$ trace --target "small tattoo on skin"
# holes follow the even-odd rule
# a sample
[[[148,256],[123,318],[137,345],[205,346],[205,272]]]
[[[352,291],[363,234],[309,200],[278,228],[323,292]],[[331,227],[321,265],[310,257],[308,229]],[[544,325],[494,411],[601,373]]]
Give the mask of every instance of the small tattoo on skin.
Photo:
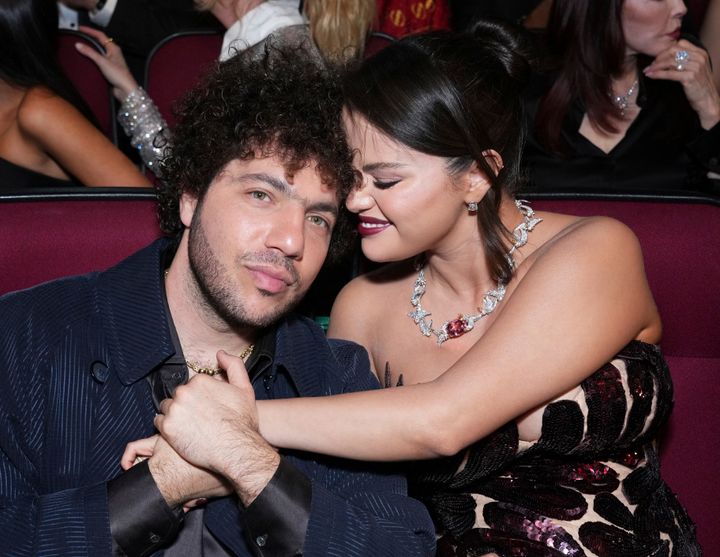
[[[392,380],[392,375],[389,362],[386,361],[385,367],[384,378],[384,387],[387,388],[393,387]],[[403,386],[403,374],[400,372],[397,382],[394,386],[398,387]]]

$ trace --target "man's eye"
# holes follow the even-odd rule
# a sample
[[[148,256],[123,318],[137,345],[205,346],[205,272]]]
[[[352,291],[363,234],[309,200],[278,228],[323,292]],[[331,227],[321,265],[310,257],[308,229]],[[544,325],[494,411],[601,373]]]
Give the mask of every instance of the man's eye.
[[[376,179],[373,183],[375,187],[382,190],[383,189],[389,189],[401,181],[399,180],[389,180],[385,181]]]
[[[315,215],[310,215],[309,217],[308,215],[308,220],[314,225],[330,229],[330,223],[325,219],[319,216]]]
[[[251,191],[250,194],[252,198],[257,200],[264,201],[269,199],[269,197],[267,193],[262,191]]]

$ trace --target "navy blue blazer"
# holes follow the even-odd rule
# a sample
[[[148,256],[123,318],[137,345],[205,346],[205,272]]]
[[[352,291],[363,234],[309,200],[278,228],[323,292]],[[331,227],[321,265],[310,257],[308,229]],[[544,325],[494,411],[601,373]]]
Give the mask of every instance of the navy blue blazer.
[[[106,482],[122,473],[118,460],[128,442],[154,434],[153,419],[155,413],[149,383],[144,378],[173,353],[161,284],[161,258],[168,241],[159,240],[107,271],[62,279],[0,297],[3,333],[0,337],[0,554],[4,556],[102,556],[111,554]],[[434,550],[434,529],[424,506],[407,496],[405,480],[378,467],[308,454],[295,453],[283,456],[312,480],[312,504],[303,554],[323,556],[432,555]],[[278,325],[275,358],[270,380],[267,375],[254,384],[258,399],[324,395],[377,387],[365,351],[351,342],[326,340],[322,330],[303,317],[289,316]],[[236,555],[252,555],[242,531],[241,511],[230,497],[209,502],[204,517],[207,528]]]

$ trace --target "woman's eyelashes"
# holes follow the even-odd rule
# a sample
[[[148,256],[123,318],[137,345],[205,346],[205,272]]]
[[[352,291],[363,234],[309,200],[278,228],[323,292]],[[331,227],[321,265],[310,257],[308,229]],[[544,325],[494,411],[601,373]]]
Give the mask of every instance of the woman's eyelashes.
[[[375,187],[382,190],[391,188],[395,185],[400,182],[400,179],[387,180],[373,179],[373,183]]]

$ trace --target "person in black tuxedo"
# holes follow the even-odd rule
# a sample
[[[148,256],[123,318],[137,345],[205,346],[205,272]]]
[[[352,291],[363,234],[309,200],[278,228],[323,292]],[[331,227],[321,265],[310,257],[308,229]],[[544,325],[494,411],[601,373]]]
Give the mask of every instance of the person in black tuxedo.
[[[79,12],[79,23],[93,25],[100,28],[121,47],[131,72],[138,81],[142,81],[146,58],[157,43],[167,36],[180,31],[198,29],[224,29],[210,13],[197,11],[192,0],[62,0],[61,3]]]

